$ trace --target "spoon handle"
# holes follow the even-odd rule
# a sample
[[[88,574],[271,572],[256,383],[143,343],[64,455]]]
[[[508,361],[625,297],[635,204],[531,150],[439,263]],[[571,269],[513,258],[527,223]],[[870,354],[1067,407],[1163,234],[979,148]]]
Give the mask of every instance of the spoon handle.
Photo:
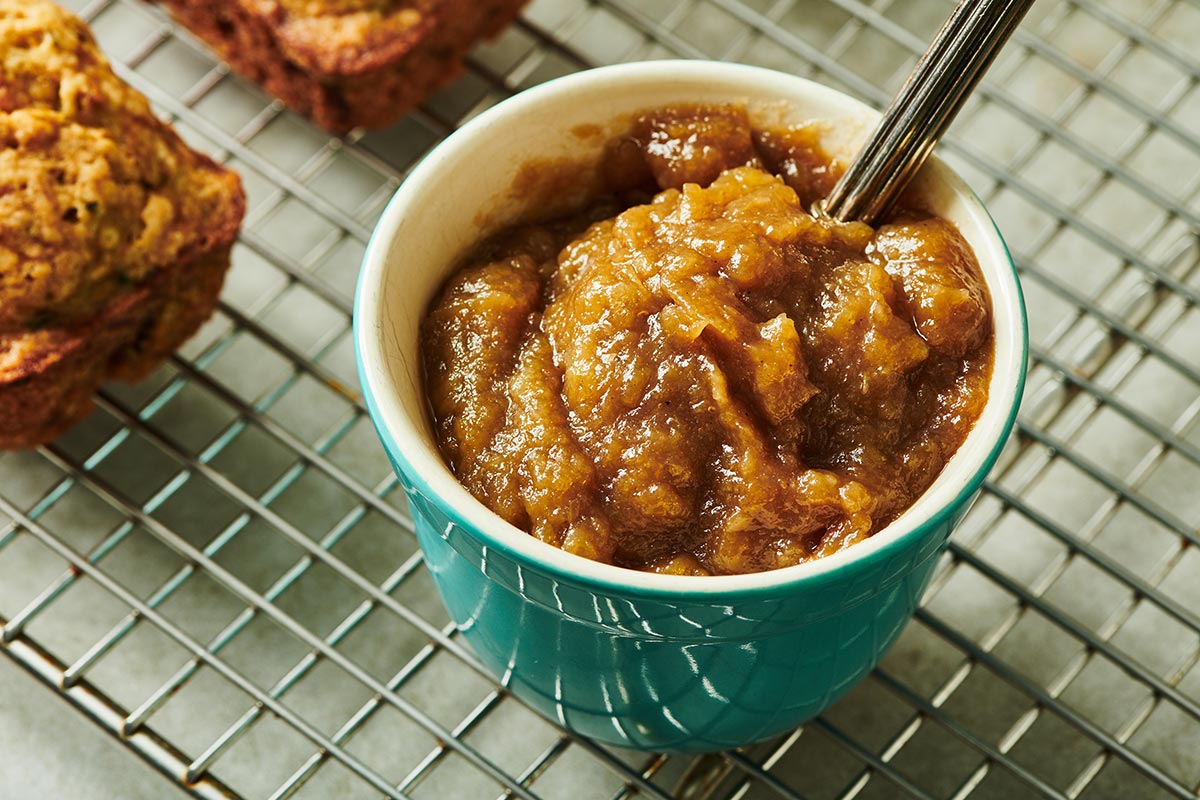
[[[840,221],[860,220],[872,224],[886,213],[910,179],[914,176],[1035,0],[962,0],[946,21],[886,111],[874,132],[822,205],[823,212]]]

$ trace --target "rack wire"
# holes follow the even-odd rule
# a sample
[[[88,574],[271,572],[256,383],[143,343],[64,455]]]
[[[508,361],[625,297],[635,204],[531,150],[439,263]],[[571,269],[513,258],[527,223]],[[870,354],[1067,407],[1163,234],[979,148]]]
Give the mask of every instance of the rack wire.
[[[979,501],[956,532],[920,610],[876,671],[825,714],[786,737],[744,750],[695,759],[629,752],[574,738],[509,696],[469,653],[440,606],[416,548],[404,501],[367,421],[353,372],[349,306],[358,263],[375,217],[408,170],[455,126],[514,92],[558,75],[607,62],[673,56],[742,60],[809,75],[882,106],[950,8],[943,0],[535,0],[514,28],[473,54],[466,75],[389,131],[340,140],[321,133],[234,75],[156,8],[130,0],[74,1],[123,77],[144,93],[190,142],[239,170],[251,205],[217,316],[144,384],[102,389],[95,416],[58,442],[36,452],[0,454],[0,650],[196,798],[826,798],[1197,797],[1200,780],[1200,255],[1200,2],[1196,0],[1040,0],[939,150],[985,199],[1010,243],[1023,275],[1031,322],[1032,367],[1019,427]]]

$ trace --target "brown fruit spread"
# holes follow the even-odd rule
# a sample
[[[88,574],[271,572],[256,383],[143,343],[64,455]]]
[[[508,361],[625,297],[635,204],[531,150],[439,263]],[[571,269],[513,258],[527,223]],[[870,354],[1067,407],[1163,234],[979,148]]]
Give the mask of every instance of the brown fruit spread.
[[[887,525],[927,489],[965,438],[986,402],[993,351],[989,296],[973,253],[953,224],[909,206],[878,228],[815,217],[805,209],[830,189],[839,169],[821,152],[814,127],[756,131],[738,107],[676,107],[648,113],[608,148],[604,174],[612,193],[572,218],[508,230],[480,245],[446,284],[425,318],[422,334],[428,396],[441,450],[460,481],[498,515],[550,544],[597,561],[672,574],[739,574],[796,565],[862,540]]]

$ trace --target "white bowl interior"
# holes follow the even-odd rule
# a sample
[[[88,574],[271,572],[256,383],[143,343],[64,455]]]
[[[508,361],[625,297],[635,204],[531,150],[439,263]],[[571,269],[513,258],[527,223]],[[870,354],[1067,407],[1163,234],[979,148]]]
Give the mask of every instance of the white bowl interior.
[[[576,74],[531,89],[482,114],[442,143],[405,181],[382,216],[365,257],[357,304],[357,333],[365,378],[387,431],[431,488],[470,522],[489,533],[506,550],[595,581],[650,590],[710,593],[773,585],[838,567],[906,534],[956,498],[996,447],[1012,410],[1024,356],[1023,315],[1019,291],[1005,246],[981,203],[952,171],[933,158],[917,180],[933,211],[955,223],[974,248],[993,298],[996,339],[995,362],[988,403],[968,438],[931,487],[897,520],[868,540],[826,558],[789,568],[749,575],[696,578],[637,572],[586,560],[540,542],[491,513],[458,483],[440,456],[426,412],[418,338],[419,324],[435,292],[471,245],[527,212],[528,197],[510,190],[523,166],[534,160],[599,161],[605,140],[624,131],[636,112],[683,102],[743,102],[759,126],[818,119],[831,123],[825,149],[848,158],[867,135],[878,115],[861,103],[811,81],[759,68],[711,62],[663,61],[621,65]]]

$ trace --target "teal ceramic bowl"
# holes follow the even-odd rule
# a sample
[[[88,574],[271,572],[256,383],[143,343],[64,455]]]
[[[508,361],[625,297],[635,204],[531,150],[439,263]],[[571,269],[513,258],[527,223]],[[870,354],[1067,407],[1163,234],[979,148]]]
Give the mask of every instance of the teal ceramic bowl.
[[[567,554],[509,526],[458,485],[438,453],[423,394],[417,329],[428,303],[451,269],[472,244],[553,195],[517,175],[530,160],[567,159],[580,164],[582,189],[609,136],[623,131],[638,111],[679,102],[743,102],[760,125],[822,118],[829,122],[826,149],[851,154],[875,122],[875,113],[839,92],[796,77],[758,68],[718,63],[665,61],[607,67],[573,75],[530,89],[478,116],[436,148],[402,184],[378,224],[364,260],[356,301],[355,339],[362,386],[374,424],[405,490],[428,567],[455,623],[481,659],[511,692],[574,732],[620,746],[668,751],[710,751],[748,744],[794,727],[824,710],[870,670],[910,619],[953,527],[968,508],[1011,430],[1023,384],[1027,344],[1023,303],[1009,253],[986,210],[960,179],[936,159],[927,164],[917,183],[937,212],[955,222],[976,251],[993,297],[997,353],[988,404],[967,440],[932,487],[901,517],[870,539],[817,562],[760,574],[710,577],[670,576],[630,571]]]

